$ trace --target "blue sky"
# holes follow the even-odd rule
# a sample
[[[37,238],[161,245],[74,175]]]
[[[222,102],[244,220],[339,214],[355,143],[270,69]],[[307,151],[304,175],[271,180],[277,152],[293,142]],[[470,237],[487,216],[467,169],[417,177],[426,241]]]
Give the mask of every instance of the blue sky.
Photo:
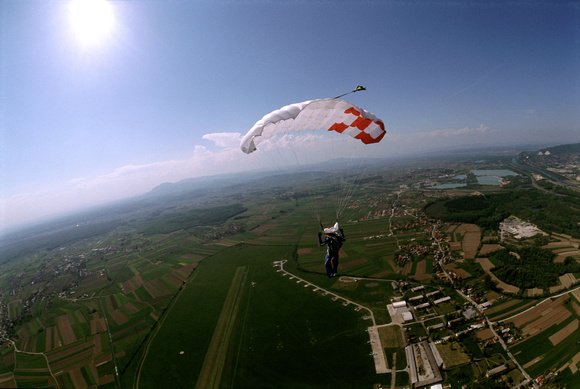
[[[579,142],[579,112],[580,5],[576,2],[516,2],[290,1],[109,1],[113,24],[92,42],[81,41],[66,1],[2,0],[0,10],[0,229],[42,217],[143,193],[161,183],[250,168],[237,146],[241,137],[266,113],[291,103],[339,95],[361,84],[368,90],[344,97],[384,120],[388,134],[371,154],[391,157],[415,155],[434,149],[537,142],[551,144]]]

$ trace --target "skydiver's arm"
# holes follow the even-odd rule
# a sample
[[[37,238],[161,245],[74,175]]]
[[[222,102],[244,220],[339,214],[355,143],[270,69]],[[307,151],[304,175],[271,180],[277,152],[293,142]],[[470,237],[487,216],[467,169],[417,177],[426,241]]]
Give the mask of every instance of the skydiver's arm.
[[[340,229],[339,230],[341,234],[341,237],[343,241],[346,240],[343,229],[342,228]]]
[[[318,235],[319,246],[322,246],[326,244],[326,238],[323,242],[321,238],[322,234],[322,233],[319,232]]]

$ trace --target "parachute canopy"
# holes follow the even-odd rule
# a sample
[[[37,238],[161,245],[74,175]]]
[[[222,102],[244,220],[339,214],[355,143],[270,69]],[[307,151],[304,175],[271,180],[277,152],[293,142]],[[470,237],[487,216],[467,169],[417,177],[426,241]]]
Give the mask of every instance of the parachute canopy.
[[[324,233],[327,234],[335,233],[340,229],[339,224],[337,221],[332,227],[324,228]]]
[[[366,144],[379,143],[386,133],[383,122],[371,113],[355,105],[341,99],[317,99],[288,105],[266,115],[253,126],[241,141],[241,148],[244,153],[249,154],[255,151],[257,146],[264,140],[274,137],[275,135],[308,130],[314,131],[319,130],[335,131],[342,134],[348,135]]]

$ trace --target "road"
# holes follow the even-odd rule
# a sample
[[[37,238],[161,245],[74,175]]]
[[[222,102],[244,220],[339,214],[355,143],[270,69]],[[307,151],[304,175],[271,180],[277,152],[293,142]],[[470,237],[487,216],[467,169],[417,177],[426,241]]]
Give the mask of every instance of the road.
[[[451,285],[454,285],[454,281],[453,279],[446,270],[443,266],[443,258],[439,258],[438,261],[439,266],[449,281],[450,281]],[[440,239],[435,238],[435,233],[438,226],[439,225],[435,224],[433,226],[432,232],[432,236],[433,240],[437,243],[439,251],[442,253],[443,251],[442,246],[441,248]]]
[[[13,345],[15,352],[24,353],[22,354],[38,355],[42,355],[45,359],[47,364],[48,370],[55,383],[57,389],[59,389],[60,388],[57,380],[53,373],[48,359],[46,355],[47,354],[36,352],[29,352],[18,350],[15,343],[12,339],[1,337],[0,340],[9,342]]]
[[[518,388],[531,382],[533,382],[532,378],[529,375],[525,370],[518,362],[509,350],[502,338],[495,330],[489,319],[486,315],[484,310],[474,301],[470,297],[466,295],[459,289],[455,288],[456,292],[461,296],[467,301],[472,304],[475,309],[485,318],[488,326],[495,337],[496,337],[508,356],[518,368],[522,374],[525,379],[526,380],[513,388]],[[440,267],[445,275],[453,286],[454,283],[452,278],[443,267],[443,263],[440,257],[439,262]],[[435,238],[435,233],[437,225],[434,225],[432,234],[433,238],[437,243],[440,251],[442,250],[439,240]],[[536,387],[535,383],[533,387]]]
[[[120,389],[121,388],[120,383],[118,367],[116,358],[116,354],[114,344],[110,330],[107,315],[102,303],[102,296],[99,296],[99,304],[103,313],[103,315],[106,326],[109,339],[111,348],[112,360],[114,365],[115,377],[115,381],[118,389]]]
[[[394,213],[395,213],[396,205],[397,204],[399,199],[402,192],[403,191],[395,191],[397,192],[393,192],[397,195],[397,197],[393,202],[390,209],[391,213],[389,219],[389,229],[390,235],[394,237],[396,241],[397,245],[397,247],[400,247],[398,237],[393,233],[392,226],[392,221]]]
[[[540,173],[541,174],[558,183],[563,185],[572,187],[576,188],[580,188],[580,186],[564,181],[555,177],[549,173],[545,171],[538,168],[532,166],[522,161],[518,162],[516,158],[515,157],[511,159],[513,164],[514,165],[518,167],[526,169],[530,169]],[[535,183],[534,186],[536,186]],[[532,180],[533,182],[533,177]]]
[[[525,370],[518,362],[510,351],[500,335],[496,332],[494,327],[482,308],[468,296],[464,294],[461,290],[457,289],[456,288],[456,292],[462,296],[466,301],[470,302],[479,313],[484,317],[489,328],[493,334],[498,340],[501,345],[506,352],[508,356],[512,361],[518,368],[522,374],[525,379],[526,380],[514,387],[519,387],[527,384],[534,381]],[[536,386],[534,383],[533,385],[535,388]]]

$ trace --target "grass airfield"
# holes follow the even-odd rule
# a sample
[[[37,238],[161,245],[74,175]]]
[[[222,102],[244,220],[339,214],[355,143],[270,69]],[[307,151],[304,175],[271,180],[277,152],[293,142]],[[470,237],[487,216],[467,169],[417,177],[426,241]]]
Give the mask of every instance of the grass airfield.
[[[249,232],[221,241],[225,248],[202,261],[166,312],[147,349],[141,351],[126,371],[123,381],[141,388],[154,388],[168,384],[175,387],[194,385],[198,388],[236,387],[345,388],[371,387],[376,384],[391,385],[391,373],[377,375],[367,330],[372,324],[367,312],[324,293],[328,290],[372,309],[378,324],[389,324],[391,319],[385,306],[393,291],[389,280],[377,281],[344,282],[339,278],[327,279],[323,265],[325,250],[317,245],[318,222],[312,216],[316,211],[314,206],[289,203],[273,208],[262,204],[263,213],[257,216],[257,226]],[[347,238],[339,271],[357,275],[374,274],[391,268],[381,258],[394,250],[395,238],[384,241],[385,247],[372,249],[374,256],[366,270],[348,265],[358,259],[366,246],[364,237],[388,229],[388,220],[372,220],[343,224]],[[309,286],[283,274],[274,263],[286,259],[285,271],[295,274],[313,285]],[[309,254],[296,255],[302,249]]]
[[[366,329],[369,323],[360,312],[313,291],[283,276],[273,265],[273,261],[291,256],[293,246],[259,246],[244,244],[222,251],[200,265],[169,311],[165,320],[152,342],[141,366],[139,381],[139,388],[156,388],[166,384],[175,387],[191,386],[194,382],[198,388],[239,387],[284,387],[301,388],[370,387],[376,380]],[[318,276],[326,284],[336,280],[326,280]]]

